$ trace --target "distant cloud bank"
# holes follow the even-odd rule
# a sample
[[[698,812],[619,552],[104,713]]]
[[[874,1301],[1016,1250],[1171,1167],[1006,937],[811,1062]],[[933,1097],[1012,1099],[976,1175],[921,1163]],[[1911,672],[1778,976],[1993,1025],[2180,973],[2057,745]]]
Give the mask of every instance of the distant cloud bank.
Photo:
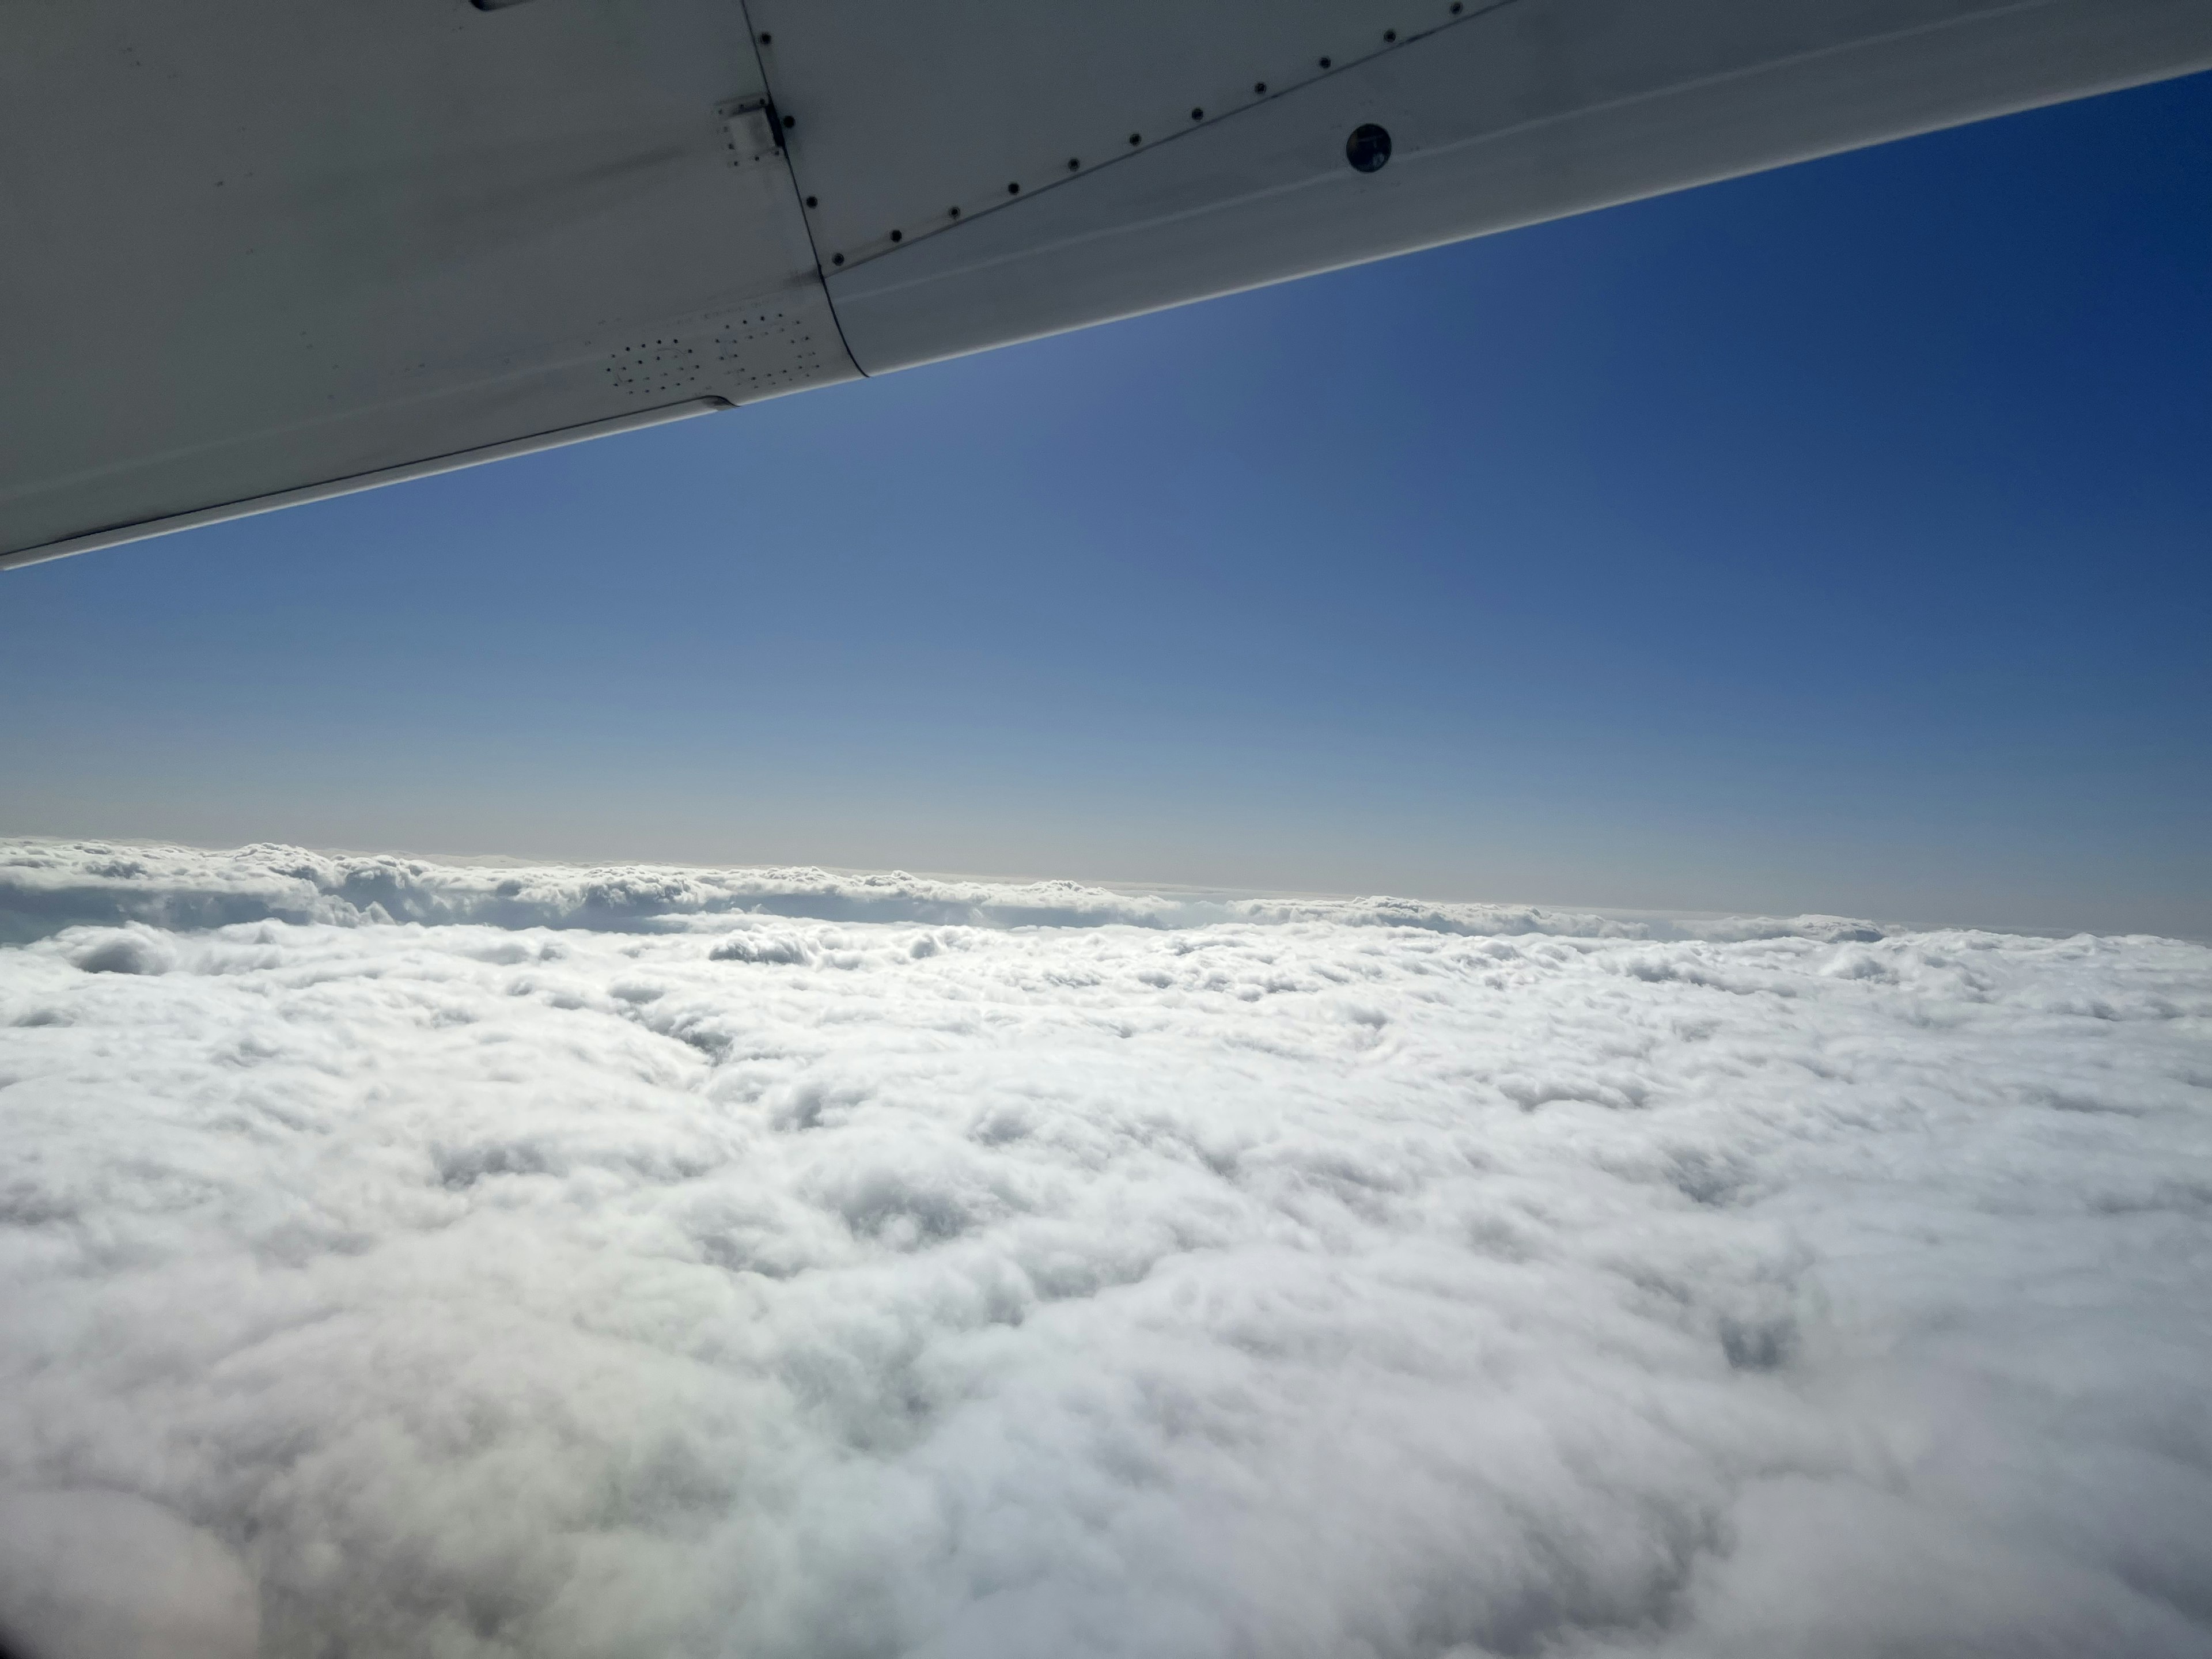
[[[1071,1656],[2144,1655],[2212,1655],[2212,949],[2167,940],[1903,932],[1838,917],[1640,923],[1522,907],[1127,896],[1090,888],[769,871],[452,866],[419,860],[0,842],[0,1636],[33,1659],[367,1656]]]
[[[1635,921],[1526,905],[1435,903],[1395,898],[1227,897],[1126,894],[1065,881],[1011,884],[793,868],[710,869],[644,866],[594,867],[459,864],[389,855],[333,855],[264,844],[229,851],[0,839],[0,943],[24,943],[72,925],[137,921],[163,928],[203,929],[267,920],[349,926],[398,921],[648,932],[682,931],[706,920],[743,913],[836,921],[916,922],[992,927],[1130,926],[1179,929],[1224,921],[1322,921],[1479,936],[1529,933],[1597,938],[1807,938],[1874,941],[1888,931],[1872,923],[1829,916]]]

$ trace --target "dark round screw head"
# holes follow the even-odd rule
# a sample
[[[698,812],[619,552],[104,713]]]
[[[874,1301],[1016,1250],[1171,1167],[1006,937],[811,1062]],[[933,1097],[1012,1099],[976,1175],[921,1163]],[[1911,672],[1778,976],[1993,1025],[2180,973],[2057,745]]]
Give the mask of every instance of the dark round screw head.
[[[895,244],[902,241],[902,232],[899,229],[894,228],[890,234],[890,238]]]
[[[1318,59],[1319,67],[1323,70],[1330,69],[1332,63],[1332,59],[1327,56]]]
[[[833,264],[841,266],[845,261],[845,257],[841,253],[835,253],[833,257]]]
[[[1393,43],[1398,39],[1395,28],[1384,31],[1383,40],[1388,43]]]
[[[786,115],[781,118],[781,125],[787,129],[792,129],[795,127],[795,117]]]
[[[1263,82],[1255,82],[1254,89],[1255,94],[1264,94],[1267,90],[1267,83]]]
[[[950,209],[949,216],[956,219],[961,216],[961,209],[956,205]]]
[[[769,32],[762,32],[759,36],[759,40],[762,45],[767,45],[771,42],[772,37]]]
[[[810,195],[805,199],[805,205],[811,209],[818,207],[818,198]]]
[[[1139,145],[1141,142],[1140,134],[1133,132],[1130,134],[1128,142],[1132,147]]]
[[[1191,112],[1191,118],[1194,121],[1203,119],[1203,109],[1199,107],[1194,107]]]
[[[1364,173],[1372,173],[1380,170],[1389,160],[1392,153],[1391,137],[1386,129],[1376,124],[1365,124],[1354,130],[1346,140],[1346,151],[1348,162],[1355,170]]]
[[[1068,170],[1073,172],[1079,170],[1079,158],[1071,158],[1067,163]]]
[[[1451,14],[1455,15],[1461,14],[1462,10],[1462,5],[1460,0],[1454,0],[1454,3],[1449,8]]]
[[[1020,188],[1018,182],[1010,182],[1007,187],[1007,194],[1012,195],[1018,194]]]

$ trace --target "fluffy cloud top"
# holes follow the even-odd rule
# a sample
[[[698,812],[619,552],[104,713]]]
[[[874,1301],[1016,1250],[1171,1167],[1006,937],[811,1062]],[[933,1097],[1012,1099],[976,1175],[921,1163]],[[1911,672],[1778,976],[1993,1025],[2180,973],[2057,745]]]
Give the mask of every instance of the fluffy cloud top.
[[[0,1629],[33,1655],[830,1656],[2212,1654],[2212,951],[2166,940],[1897,933],[1830,918],[1668,926],[1501,907],[1176,898],[804,872],[507,869],[313,855],[1,845],[0,1303]]]

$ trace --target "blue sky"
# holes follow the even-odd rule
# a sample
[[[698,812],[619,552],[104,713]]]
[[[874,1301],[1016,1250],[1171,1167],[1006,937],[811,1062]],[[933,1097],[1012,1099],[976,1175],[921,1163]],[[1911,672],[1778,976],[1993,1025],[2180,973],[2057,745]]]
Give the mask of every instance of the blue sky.
[[[46,565],[0,577],[0,830],[563,857],[763,861],[1657,908],[1842,911],[1911,921],[2212,933],[2212,77],[2202,76],[1966,129],[734,413]]]

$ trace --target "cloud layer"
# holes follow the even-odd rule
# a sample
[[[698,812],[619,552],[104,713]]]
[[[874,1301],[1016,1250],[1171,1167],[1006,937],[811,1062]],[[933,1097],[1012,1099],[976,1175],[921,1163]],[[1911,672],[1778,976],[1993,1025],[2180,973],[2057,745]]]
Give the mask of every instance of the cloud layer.
[[[0,1628],[33,1654],[983,1656],[2212,1654],[2212,950],[2166,940],[1899,933],[1833,918],[1641,924],[1509,907],[1181,898],[803,872],[581,871],[11,842],[1,846],[0,1230]]]

